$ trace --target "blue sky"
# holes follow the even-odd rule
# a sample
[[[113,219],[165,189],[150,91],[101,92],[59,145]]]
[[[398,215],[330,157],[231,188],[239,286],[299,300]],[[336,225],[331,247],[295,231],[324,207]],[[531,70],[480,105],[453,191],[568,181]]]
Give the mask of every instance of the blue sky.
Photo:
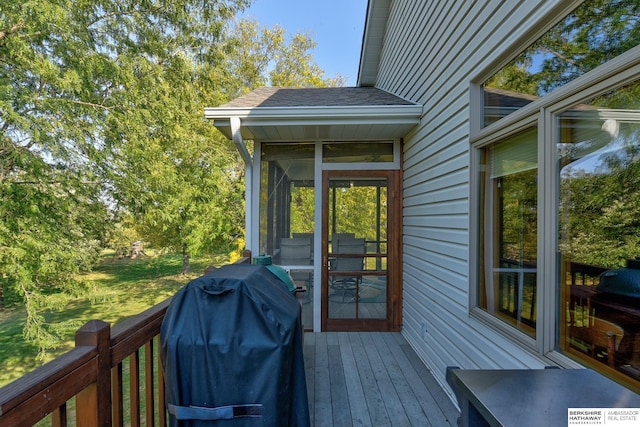
[[[254,0],[254,4],[242,15],[256,20],[263,26],[272,27],[277,24],[283,27],[286,31],[288,36],[292,36],[296,33],[303,33],[310,32],[317,45],[313,53],[315,62],[324,70],[326,77],[332,77],[338,73],[347,79],[347,86],[354,86],[357,82],[357,77],[362,39],[364,28],[367,0]]]

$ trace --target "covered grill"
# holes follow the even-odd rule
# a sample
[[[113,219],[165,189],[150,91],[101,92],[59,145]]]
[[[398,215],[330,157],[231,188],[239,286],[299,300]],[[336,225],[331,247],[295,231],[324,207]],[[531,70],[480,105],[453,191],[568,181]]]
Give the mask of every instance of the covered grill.
[[[175,295],[167,310],[161,329],[161,355],[164,370],[171,426],[309,426],[309,414],[302,347],[301,306],[285,284],[263,265],[235,264],[222,267],[190,282]]]
[[[589,300],[590,305],[594,318],[589,323],[592,335],[591,342],[597,344],[598,337],[607,340],[606,351],[609,365],[615,367],[633,377],[640,378],[640,259],[627,260],[626,267],[606,271],[600,274],[597,290]],[[600,346],[605,347],[604,341]]]
[[[601,273],[598,287],[598,291],[608,294],[623,297],[640,298],[640,260],[636,258],[633,260],[628,260],[626,268],[610,270]]]

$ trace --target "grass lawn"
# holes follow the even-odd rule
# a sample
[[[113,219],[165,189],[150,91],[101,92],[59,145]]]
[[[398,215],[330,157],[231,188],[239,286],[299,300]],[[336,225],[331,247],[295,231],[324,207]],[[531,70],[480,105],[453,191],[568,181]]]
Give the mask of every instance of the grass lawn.
[[[191,274],[187,276],[181,275],[182,259],[180,255],[163,255],[145,256],[135,259],[114,257],[110,254],[105,254],[101,264],[91,273],[82,277],[91,283],[92,290],[88,296],[71,301],[64,310],[46,313],[47,321],[66,322],[64,335],[66,339],[63,345],[47,354],[43,361],[37,358],[37,347],[24,341],[22,333],[25,317],[25,310],[20,308],[0,309],[0,387],[33,370],[44,363],[51,360],[67,351],[73,347],[75,332],[86,322],[93,319],[102,320],[113,325],[128,317],[135,315],[171,296],[192,279],[201,275],[207,265],[221,265],[228,262],[226,255],[191,260]]]

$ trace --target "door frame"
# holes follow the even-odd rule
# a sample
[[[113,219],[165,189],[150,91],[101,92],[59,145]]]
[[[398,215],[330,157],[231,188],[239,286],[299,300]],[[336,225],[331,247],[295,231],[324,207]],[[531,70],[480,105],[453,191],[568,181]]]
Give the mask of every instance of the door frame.
[[[321,249],[322,253],[321,262],[321,331],[400,331],[402,326],[402,178],[401,170],[323,170],[322,175],[322,204]],[[328,281],[329,256],[328,252],[329,208],[329,182],[332,177],[351,178],[386,178],[388,183],[387,194],[388,211],[387,238],[387,312],[386,319],[330,319],[328,307],[329,286]]]

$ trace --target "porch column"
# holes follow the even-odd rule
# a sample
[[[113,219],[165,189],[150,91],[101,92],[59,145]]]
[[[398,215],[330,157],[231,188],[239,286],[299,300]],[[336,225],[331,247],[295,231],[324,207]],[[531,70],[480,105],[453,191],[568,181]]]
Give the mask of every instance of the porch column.
[[[252,211],[253,175],[253,165],[252,158],[246,147],[241,134],[241,121],[239,117],[230,117],[230,123],[232,138],[245,163],[245,231],[245,244],[246,248],[252,248],[253,242],[251,227]]]

